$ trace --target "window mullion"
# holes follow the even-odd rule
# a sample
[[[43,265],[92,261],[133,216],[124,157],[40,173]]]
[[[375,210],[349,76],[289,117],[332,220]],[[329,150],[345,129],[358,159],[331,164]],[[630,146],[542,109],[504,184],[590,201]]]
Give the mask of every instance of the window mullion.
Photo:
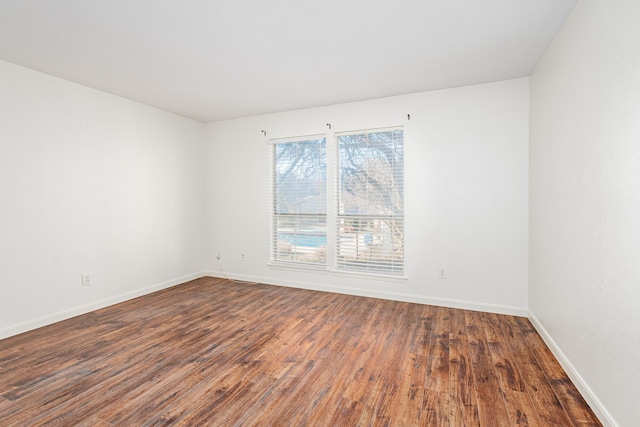
[[[327,197],[327,261],[329,269],[335,269],[335,253],[337,230],[337,185],[335,179],[337,175],[337,164],[338,152],[334,138],[334,134],[331,130],[326,133],[327,149],[327,187],[326,191]]]

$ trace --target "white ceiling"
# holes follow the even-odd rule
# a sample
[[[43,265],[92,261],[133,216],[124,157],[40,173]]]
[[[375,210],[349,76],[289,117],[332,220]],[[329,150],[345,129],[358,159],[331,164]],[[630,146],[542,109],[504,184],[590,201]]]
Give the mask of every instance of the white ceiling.
[[[0,0],[0,58],[30,68],[205,122],[252,115],[523,77],[529,74],[575,5],[573,0],[234,0]]]

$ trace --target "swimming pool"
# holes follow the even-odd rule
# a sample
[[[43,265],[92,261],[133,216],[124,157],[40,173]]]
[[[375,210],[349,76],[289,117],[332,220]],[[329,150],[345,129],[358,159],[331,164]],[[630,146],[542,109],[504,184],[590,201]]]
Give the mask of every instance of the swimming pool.
[[[293,246],[313,247],[317,247],[326,246],[327,242],[327,237],[323,234],[300,234],[278,233],[278,241],[285,241],[289,243]]]

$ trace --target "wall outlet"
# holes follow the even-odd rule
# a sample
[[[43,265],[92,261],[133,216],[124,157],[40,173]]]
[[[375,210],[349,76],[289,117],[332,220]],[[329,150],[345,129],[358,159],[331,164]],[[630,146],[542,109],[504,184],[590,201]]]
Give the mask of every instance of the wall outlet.
[[[241,261],[245,261],[245,254],[243,251],[241,254]]]
[[[81,276],[82,278],[82,286],[90,286],[92,285],[94,281],[94,277],[92,275],[86,274]]]
[[[439,267],[438,272],[438,278],[441,279],[447,279],[447,268],[445,267]]]

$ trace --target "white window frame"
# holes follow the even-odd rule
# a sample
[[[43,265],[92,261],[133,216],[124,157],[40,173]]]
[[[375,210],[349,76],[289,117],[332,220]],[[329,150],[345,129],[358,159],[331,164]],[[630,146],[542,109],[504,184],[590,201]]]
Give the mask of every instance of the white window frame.
[[[270,263],[274,265],[314,269],[327,269],[327,257],[326,253],[327,241],[327,219],[326,188],[327,140],[324,134],[313,135],[270,140],[271,174]],[[321,140],[324,144],[324,158],[320,159],[325,169],[322,193],[317,196],[325,199],[320,210],[309,212],[300,212],[293,209],[282,209],[279,205],[279,185],[276,154],[279,146],[286,144],[306,143]],[[290,192],[297,190],[289,188]],[[319,246],[312,246],[319,242]],[[324,222],[324,227],[320,226]]]
[[[354,131],[338,132],[334,133],[335,159],[335,236],[333,240],[335,271],[387,276],[404,276],[405,257],[404,252],[404,127],[396,127],[369,129]],[[362,156],[359,160],[346,155],[346,150],[342,150],[340,140],[352,137],[352,149],[360,146],[363,150],[354,150]],[[349,186],[342,182],[348,169],[356,172],[350,178],[356,182],[357,189],[350,194],[344,189]],[[392,138],[384,144],[385,154],[378,147],[381,143],[373,140],[372,135],[388,135]],[[349,200],[356,211],[352,211],[347,207]],[[359,212],[360,206],[366,206],[367,212]],[[371,174],[365,169],[374,168]],[[369,200],[365,203],[359,203],[358,200]],[[384,176],[372,176],[382,172]]]
[[[404,125],[384,128],[373,128],[351,131],[329,131],[325,133],[306,136],[272,139],[267,141],[270,145],[270,181],[271,187],[270,210],[270,263],[271,267],[295,268],[329,271],[337,275],[365,275],[384,280],[404,280],[405,265],[404,242],[404,196],[402,195],[401,213],[368,215],[352,215],[340,211],[340,160],[339,137],[347,135],[356,135],[396,131],[401,133],[402,150],[404,150]],[[322,139],[325,139],[326,206],[323,214],[295,214],[278,212],[276,196],[276,145],[284,143],[291,143]],[[379,262],[364,262],[354,263],[345,262],[344,251],[344,232],[344,220],[357,218],[374,224],[385,224],[391,221],[395,224],[400,224],[402,241],[398,253],[400,258]],[[324,233],[324,259],[319,263],[317,258],[306,259],[299,251],[300,247],[294,248],[294,256],[283,256],[282,248],[283,242],[278,233],[283,228],[278,226],[278,221],[286,217],[302,221],[306,218],[313,219],[323,218],[325,226]],[[358,241],[375,249],[375,245],[386,244],[386,238],[382,238],[379,233],[367,241],[368,236],[357,236]],[[404,188],[404,158],[402,158],[400,175],[401,179],[400,185]]]

